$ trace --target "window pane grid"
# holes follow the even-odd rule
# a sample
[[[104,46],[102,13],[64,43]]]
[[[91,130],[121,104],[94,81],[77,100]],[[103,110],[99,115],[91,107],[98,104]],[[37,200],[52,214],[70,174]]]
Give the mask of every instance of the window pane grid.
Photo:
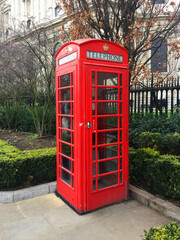
[[[69,132],[73,132],[75,131],[67,128],[65,128],[60,127],[57,129],[61,130],[65,130]]]
[[[63,143],[69,146],[73,146],[74,148],[74,145],[68,142],[61,140],[58,141],[62,143]]]
[[[69,73],[58,78],[58,120],[59,141],[59,175],[60,179],[66,184],[71,187],[74,188],[74,135],[74,126],[73,105],[73,93],[74,89],[72,85],[73,85],[73,73]]]
[[[93,120],[95,124],[94,132],[92,134],[92,147],[93,151],[92,164],[92,191],[94,192],[99,191],[113,187],[122,184],[122,173],[123,169],[122,162],[122,150],[123,146],[122,131],[122,113],[123,101],[122,97],[123,91],[122,89],[123,85],[123,81],[122,74],[115,74],[118,80],[113,83],[113,80],[105,80],[105,82],[102,77],[100,82],[104,81],[102,84],[98,83],[98,74],[100,73],[94,72],[95,78],[92,88],[92,111],[94,116]],[[113,117],[118,119],[116,125],[112,124],[108,117],[112,119]],[[108,156],[107,155],[107,151],[111,151],[109,153],[112,157],[104,158]],[[105,109],[106,113],[101,112],[100,108]],[[118,99],[116,99],[116,96],[111,96],[111,93],[116,94]],[[110,168],[106,170],[106,163]],[[112,86],[111,84],[116,84],[118,85]],[[98,105],[102,103],[107,105]],[[109,93],[109,96],[104,96]],[[110,85],[106,83],[109,81]],[[97,97],[99,93],[101,96]],[[113,105],[117,103],[117,106]],[[113,154],[117,155],[113,157]],[[117,149],[112,149],[115,147]]]

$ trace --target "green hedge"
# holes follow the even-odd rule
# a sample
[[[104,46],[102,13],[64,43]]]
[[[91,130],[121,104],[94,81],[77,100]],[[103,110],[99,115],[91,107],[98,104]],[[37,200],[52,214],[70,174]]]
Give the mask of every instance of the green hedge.
[[[147,132],[142,132],[144,133],[140,133],[136,138],[137,143],[136,144],[138,148],[148,148],[146,147],[154,148],[159,151],[160,151],[161,154],[165,154],[180,155],[180,134],[178,133],[171,133],[167,134]]]
[[[166,225],[158,227],[155,227],[151,228],[147,233],[145,230],[145,235],[143,239],[144,240],[179,240],[180,238],[180,228],[177,222],[173,222]]]
[[[21,151],[1,140],[0,141],[0,189],[6,189],[34,185],[55,180],[56,172],[56,148],[50,148],[28,151]],[[151,192],[165,197],[171,199],[180,200],[180,158],[172,155],[160,155],[159,152],[149,148],[143,148],[141,149],[130,149],[129,156],[130,181],[132,184],[141,186]]]
[[[180,111],[170,116],[169,117],[164,114],[157,116],[156,116],[152,114],[148,114],[144,116],[137,114],[130,115],[129,124],[129,142],[131,147],[137,148],[139,147],[138,142],[138,138],[140,133],[144,132],[148,132],[165,134],[174,133],[179,133],[180,135],[180,123],[179,125],[180,119]]]
[[[159,152],[149,148],[143,148],[135,150],[130,148],[129,155],[129,170],[130,180],[131,184],[140,186],[151,192],[162,196],[169,199],[180,200],[180,158],[176,156],[170,155],[160,155]]]
[[[25,151],[21,151],[1,140],[0,141],[0,188],[3,189],[13,188],[20,187],[26,187],[32,185],[41,184],[39,183],[54,181],[56,177],[56,148],[46,148],[37,150]]]

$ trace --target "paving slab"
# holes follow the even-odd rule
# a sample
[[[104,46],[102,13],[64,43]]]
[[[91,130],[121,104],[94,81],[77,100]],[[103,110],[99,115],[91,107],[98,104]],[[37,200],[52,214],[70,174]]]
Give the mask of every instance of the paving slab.
[[[51,210],[49,209],[54,209],[60,207],[64,205],[64,202],[60,199],[55,196],[55,194],[47,194],[45,198],[44,196],[37,197],[23,201],[17,202],[15,204],[20,211],[25,217],[29,217],[41,214],[45,212]]]
[[[127,201],[105,207],[81,216],[76,213],[53,193],[31,199],[9,204],[4,204],[0,205],[0,222],[4,224],[0,224],[0,240],[48,240],[103,240],[141,240],[145,230],[149,230],[150,227],[155,226],[159,226],[171,222],[172,220],[132,199]]]
[[[21,240],[35,240],[48,239],[50,235],[51,236],[52,236],[56,234],[54,231],[53,227],[40,215],[39,215],[37,216],[36,216],[28,218],[14,222],[8,225],[5,226],[3,230],[5,237],[5,239]]]
[[[8,224],[12,222],[17,221],[23,219],[24,219],[24,218],[23,214],[22,214],[14,203],[12,203],[8,204],[10,203],[2,205],[0,207],[0,226]]]
[[[54,209],[47,211],[43,214],[46,219],[57,231],[62,232],[67,232],[71,229],[75,228],[79,226],[82,226],[88,223],[89,224],[90,224],[95,221],[99,221],[99,220],[104,218],[109,215],[107,211],[104,209],[100,209],[97,211],[92,212],[84,215],[79,215],[75,212],[68,206],[65,203],[65,205],[59,208]]]

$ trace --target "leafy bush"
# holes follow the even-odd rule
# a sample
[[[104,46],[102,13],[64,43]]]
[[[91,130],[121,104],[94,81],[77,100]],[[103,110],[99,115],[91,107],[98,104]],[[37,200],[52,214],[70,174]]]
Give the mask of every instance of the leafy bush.
[[[135,115],[130,116],[130,127],[133,131],[133,129],[137,132],[144,132],[146,131],[164,133],[173,133],[175,132],[180,133],[180,124],[179,126],[180,118],[180,112],[179,112],[169,116],[169,117],[164,114],[162,115],[156,116],[152,114],[147,114],[146,116],[142,116],[138,114],[133,114]]]
[[[166,198],[171,199],[180,200],[180,158],[176,156],[170,155],[160,155],[159,152],[149,148],[144,148],[135,150],[130,149],[129,154],[129,162],[130,180],[131,184],[140,186],[151,192],[162,196]]]
[[[163,226],[158,227],[154,227],[149,230],[149,232],[146,232],[145,230],[145,235],[143,239],[144,240],[179,240],[180,238],[180,227],[179,227],[177,222],[173,222]]]
[[[0,107],[0,124],[4,127],[2,128],[7,128],[12,129],[17,127],[18,118],[20,111],[20,104],[16,101],[5,101],[4,105]]]
[[[137,146],[141,148],[148,148],[146,147],[154,148],[159,151],[160,151],[161,154],[167,154],[180,155],[180,134],[176,133],[162,134],[158,133],[144,132],[142,133],[140,133],[137,139]]]
[[[135,114],[131,116],[130,115],[129,128],[129,140],[130,146],[137,148],[138,148],[138,144],[137,146],[138,141],[138,137],[140,133],[150,131],[148,132],[157,133],[161,133],[165,134],[170,133],[180,133],[180,123],[179,125],[180,119],[180,112],[168,117],[165,115],[158,116],[156,117],[155,115],[151,114],[144,116],[137,115]]]
[[[37,150],[25,151],[21,151],[1,140],[0,141],[0,188],[5,189],[19,187],[25,187],[55,180],[56,172],[56,148],[46,148]]]
[[[15,129],[19,131],[36,133],[37,132],[34,124],[32,115],[27,109],[24,105],[20,104],[17,102],[13,103],[9,103],[6,105],[0,106],[0,128],[5,129]],[[48,134],[52,134],[55,135],[56,131],[56,113],[55,108],[54,106],[48,114],[47,117],[44,122],[44,129]],[[44,111],[43,107],[40,107],[36,109],[36,111],[38,116],[42,115],[43,111]],[[33,106],[29,107],[33,112]],[[51,121],[50,121],[48,117],[49,117],[50,115]]]
[[[6,106],[0,106],[0,128],[5,129],[16,129],[20,131],[29,132],[34,132],[36,131],[33,123],[32,117],[25,107],[16,102],[15,104],[9,104]]]

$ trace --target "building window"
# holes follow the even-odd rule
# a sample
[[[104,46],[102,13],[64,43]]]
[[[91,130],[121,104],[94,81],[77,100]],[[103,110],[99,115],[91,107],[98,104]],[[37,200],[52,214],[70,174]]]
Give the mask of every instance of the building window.
[[[165,0],[151,0],[151,3],[154,4],[165,4]]]
[[[167,72],[167,42],[162,39],[163,38],[158,37],[157,39],[152,42],[151,50],[151,54],[152,58],[151,59],[151,69],[152,71]]]
[[[4,20],[5,24],[9,24],[9,11],[7,11],[4,15]]]
[[[9,29],[6,29],[5,35],[6,33],[6,40],[8,38],[9,34]]]
[[[27,22],[27,29],[30,29],[31,25],[31,21],[30,18]]]
[[[55,17],[58,17],[60,14],[60,8],[61,7],[57,6],[55,8]]]
[[[27,15],[31,14],[30,13],[30,0],[28,0],[26,1],[26,5]]]

